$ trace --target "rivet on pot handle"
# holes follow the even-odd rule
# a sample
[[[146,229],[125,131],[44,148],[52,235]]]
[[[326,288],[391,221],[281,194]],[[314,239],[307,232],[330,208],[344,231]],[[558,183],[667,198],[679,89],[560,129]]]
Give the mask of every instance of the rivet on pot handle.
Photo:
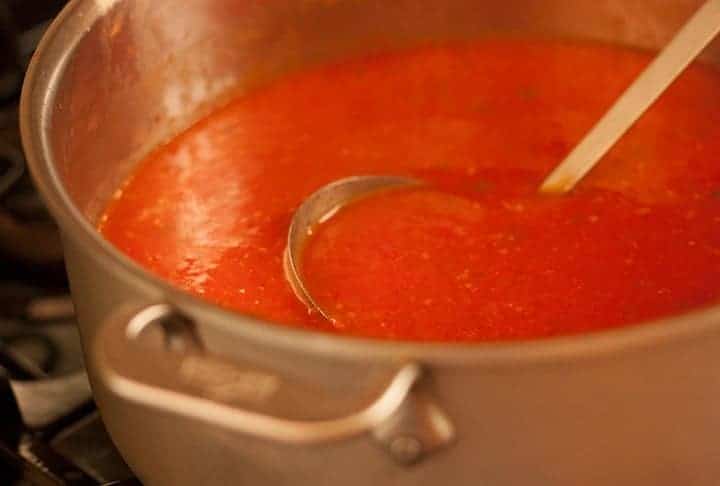
[[[348,439],[368,433],[398,462],[405,465],[416,463],[433,451],[449,444],[454,436],[453,426],[422,385],[423,369],[416,363],[409,363],[401,366],[375,400],[363,409],[342,417],[323,420],[290,420],[258,411],[268,399],[282,400],[283,396],[302,399],[303,390],[292,390],[292,383],[284,381],[275,374],[214,356],[207,352],[196,332],[194,323],[169,305],[157,304],[129,313],[122,313],[110,318],[97,333],[93,347],[93,352],[103,385],[123,399],[259,438],[290,444],[316,444]]]

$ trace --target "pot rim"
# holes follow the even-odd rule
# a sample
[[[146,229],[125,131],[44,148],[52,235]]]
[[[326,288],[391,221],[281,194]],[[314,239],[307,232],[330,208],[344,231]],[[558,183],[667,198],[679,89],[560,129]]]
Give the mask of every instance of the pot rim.
[[[112,245],[85,219],[64,188],[53,162],[53,156],[48,136],[57,86],[76,47],[95,22],[113,8],[120,0],[71,0],[49,27],[32,58],[23,86],[20,105],[20,129],[29,169],[36,185],[65,237],[86,248],[95,261],[130,284],[153,288],[155,292],[165,296],[166,301],[191,314],[202,314],[202,325],[215,325],[239,339],[247,339],[262,345],[344,359],[389,360],[412,358],[439,364],[464,363],[483,363],[495,365],[523,364],[561,361],[618,353],[625,350],[640,349],[680,340],[700,338],[720,329],[720,306],[714,306],[670,317],[613,329],[578,334],[527,340],[473,343],[398,341],[365,338],[294,328],[225,309],[179,289],[142,268]]]

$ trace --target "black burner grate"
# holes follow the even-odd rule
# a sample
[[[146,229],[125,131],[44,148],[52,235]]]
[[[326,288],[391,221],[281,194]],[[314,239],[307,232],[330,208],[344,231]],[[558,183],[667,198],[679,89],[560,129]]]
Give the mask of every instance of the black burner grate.
[[[18,130],[18,102],[23,72],[36,43],[49,21],[65,5],[65,0],[0,0],[0,418],[0,484],[4,486],[30,486],[139,485],[113,446],[94,405],[83,367],[79,340],[62,259],[62,251],[57,230],[34,189],[25,169]]]

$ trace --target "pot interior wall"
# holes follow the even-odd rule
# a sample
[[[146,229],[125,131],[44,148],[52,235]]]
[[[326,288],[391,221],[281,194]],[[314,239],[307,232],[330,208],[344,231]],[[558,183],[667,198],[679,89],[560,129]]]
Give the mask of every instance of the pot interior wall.
[[[446,42],[496,34],[523,34],[590,39],[654,49],[662,45],[702,1],[698,0],[486,0],[264,0],[188,0],[180,4],[174,0],[96,0],[96,12],[103,13],[77,45],[65,66],[51,106],[51,143],[56,170],[76,206],[93,222],[132,168],[133,164],[159,143],[191,124],[216,104],[295,69],[340,58],[437,42]],[[704,55],[709,62],[720,61],[720,42],[714,43]]]

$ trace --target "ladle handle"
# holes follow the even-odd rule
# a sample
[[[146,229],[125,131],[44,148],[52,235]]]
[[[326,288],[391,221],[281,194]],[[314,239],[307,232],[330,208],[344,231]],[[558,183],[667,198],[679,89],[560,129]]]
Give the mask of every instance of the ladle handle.
[[[315,420],[297,420],[284,418],[259,411],[263,409],[292,409],[296,414],[299,408],[310,415],[336,398],[319,393],[317,386],[307,386],[273,372],[213,355],[205,348],[192,321],[168,304],[159,304],[117,313],[101,326],[95,337],[92,352],[101,382],[116,398],[255,438],[289,444],[318,444],[349,439],[369,433],[401,463],[415,462],[432,450],[445,445],[453,439],[453,430],[448,419],[418,387],[422,374],[420,366],[412,362],[399,366],[370,404],[338,418]],[[394,441],[413,437],[421,447],[413,451],[414,457],[406,456],[407,451],[393,446]]]
[[[622,136],[715,37],[720,30],[720,0],[709,0],[698,10],[647,68],[621,96],[612,107],[565,159],[555,169],[545,180],[539,190],[544,193],[564,193],[570,191],[600,160]]]

